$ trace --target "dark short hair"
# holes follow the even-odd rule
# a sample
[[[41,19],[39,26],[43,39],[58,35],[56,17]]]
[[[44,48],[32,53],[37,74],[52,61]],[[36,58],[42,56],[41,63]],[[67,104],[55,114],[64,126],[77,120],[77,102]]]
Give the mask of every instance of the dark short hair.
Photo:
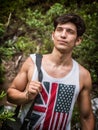
[[[60,24],[64,24],[70,22],[74,24],[75,24],[75,25],[77,29],[77,34],[78,36],[82,36],[86,29],[86,27],[83,19],[79,16],[75,14],[71,13],[69,14],[64,14],[60,16],[55,19],[54,20],[54,29],[56,29],[57,25]]]

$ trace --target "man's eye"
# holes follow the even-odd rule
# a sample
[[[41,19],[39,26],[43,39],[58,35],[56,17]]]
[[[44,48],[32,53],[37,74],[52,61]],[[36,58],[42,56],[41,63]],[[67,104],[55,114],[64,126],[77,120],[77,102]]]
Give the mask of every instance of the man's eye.
[[[71,34],[74,34],[75,32],[73,30],[69,29],[66,31]]]
[[[58,31],[62,31],[63,29],[59,27],[55,30]]]

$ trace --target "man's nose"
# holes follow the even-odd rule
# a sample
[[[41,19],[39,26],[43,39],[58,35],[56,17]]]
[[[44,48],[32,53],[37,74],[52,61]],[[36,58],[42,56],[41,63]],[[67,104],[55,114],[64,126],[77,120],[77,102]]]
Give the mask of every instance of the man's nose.
[[[64,29],[61,34],[62,39],[63,38],[66,38],[67,34],[65,29]]]

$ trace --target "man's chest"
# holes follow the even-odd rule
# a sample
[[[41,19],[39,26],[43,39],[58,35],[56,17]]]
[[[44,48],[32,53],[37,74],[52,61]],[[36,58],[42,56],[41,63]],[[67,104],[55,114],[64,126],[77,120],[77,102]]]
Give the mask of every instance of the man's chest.
[[[45,66],[44,69],[47,73],[49,75],[55,78],[61,78],[67,76],[71,71],[72,67],[68,67],[54,66]]]

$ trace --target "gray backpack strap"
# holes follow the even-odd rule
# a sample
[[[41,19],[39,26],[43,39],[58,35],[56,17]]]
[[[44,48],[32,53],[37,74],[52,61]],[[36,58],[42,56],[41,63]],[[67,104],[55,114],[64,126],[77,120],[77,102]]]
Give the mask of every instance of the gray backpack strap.
[[[38,72],[38,80],[41,82],[43,78],[43,73],[42,75],[41,67],[42,55],[40,54],[36,54],[36,64]]]

